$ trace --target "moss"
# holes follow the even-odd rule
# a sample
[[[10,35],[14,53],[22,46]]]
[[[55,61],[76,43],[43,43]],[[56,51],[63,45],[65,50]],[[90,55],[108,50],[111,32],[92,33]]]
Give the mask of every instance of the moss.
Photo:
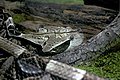
[[[119,66],[120,62],[120,38],[116,38],[116,39],[109,43],[105,48],[106,49],[105,53],[101,55],[97,58],[91,61],[90,60],[90,64],[78,65],[75,67],[82,69],[87,70],[87,71],[102,77],[114,79],[112,80],[119,80],[120,78],[120,64]]]
[[[105,48],[106,49],[105,53],[116,51],[120,49],[120,38],[116,38],[116,39],[109,43]]]
[[[120,62],[120,51],[116,52],[113,52],[106,55],[102,55],[96,59],[90,62],[92,63],[88,65],[78,65],[75,67],[82,69],[87,70],[87,71],[102,77],[108,78],[112,78],[110,79],[116,80],[120,79],[120,64],[119,66]]]
[[[23,22],[27,20],[33,20],[37,19],[33,17],[24,13],[20,13],[22,14],[15,14],[12,16],[15,23],[18,23]]]
[[[14,14],[13,17],[13,19],[15,23],[19,23],[25,21],[26,20],[24,16],[26,15],[24,14]]]
[[[66,4],[84,4],[84,1],[82,0],[27,0],[27,1],[40,2],[49,3],[53,3]]]

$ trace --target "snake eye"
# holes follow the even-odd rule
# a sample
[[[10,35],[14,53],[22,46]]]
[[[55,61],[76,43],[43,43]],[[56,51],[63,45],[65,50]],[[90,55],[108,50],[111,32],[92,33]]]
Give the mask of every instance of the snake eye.
[[[71,35],[70,38],[70,40],[73,40],[74,39],[74,35]]]

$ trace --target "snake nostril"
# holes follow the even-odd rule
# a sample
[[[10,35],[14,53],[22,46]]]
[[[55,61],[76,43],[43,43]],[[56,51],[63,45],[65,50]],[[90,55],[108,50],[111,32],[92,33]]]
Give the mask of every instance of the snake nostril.
[[[43,45],[44,46],[48,43],[44,42]]]

